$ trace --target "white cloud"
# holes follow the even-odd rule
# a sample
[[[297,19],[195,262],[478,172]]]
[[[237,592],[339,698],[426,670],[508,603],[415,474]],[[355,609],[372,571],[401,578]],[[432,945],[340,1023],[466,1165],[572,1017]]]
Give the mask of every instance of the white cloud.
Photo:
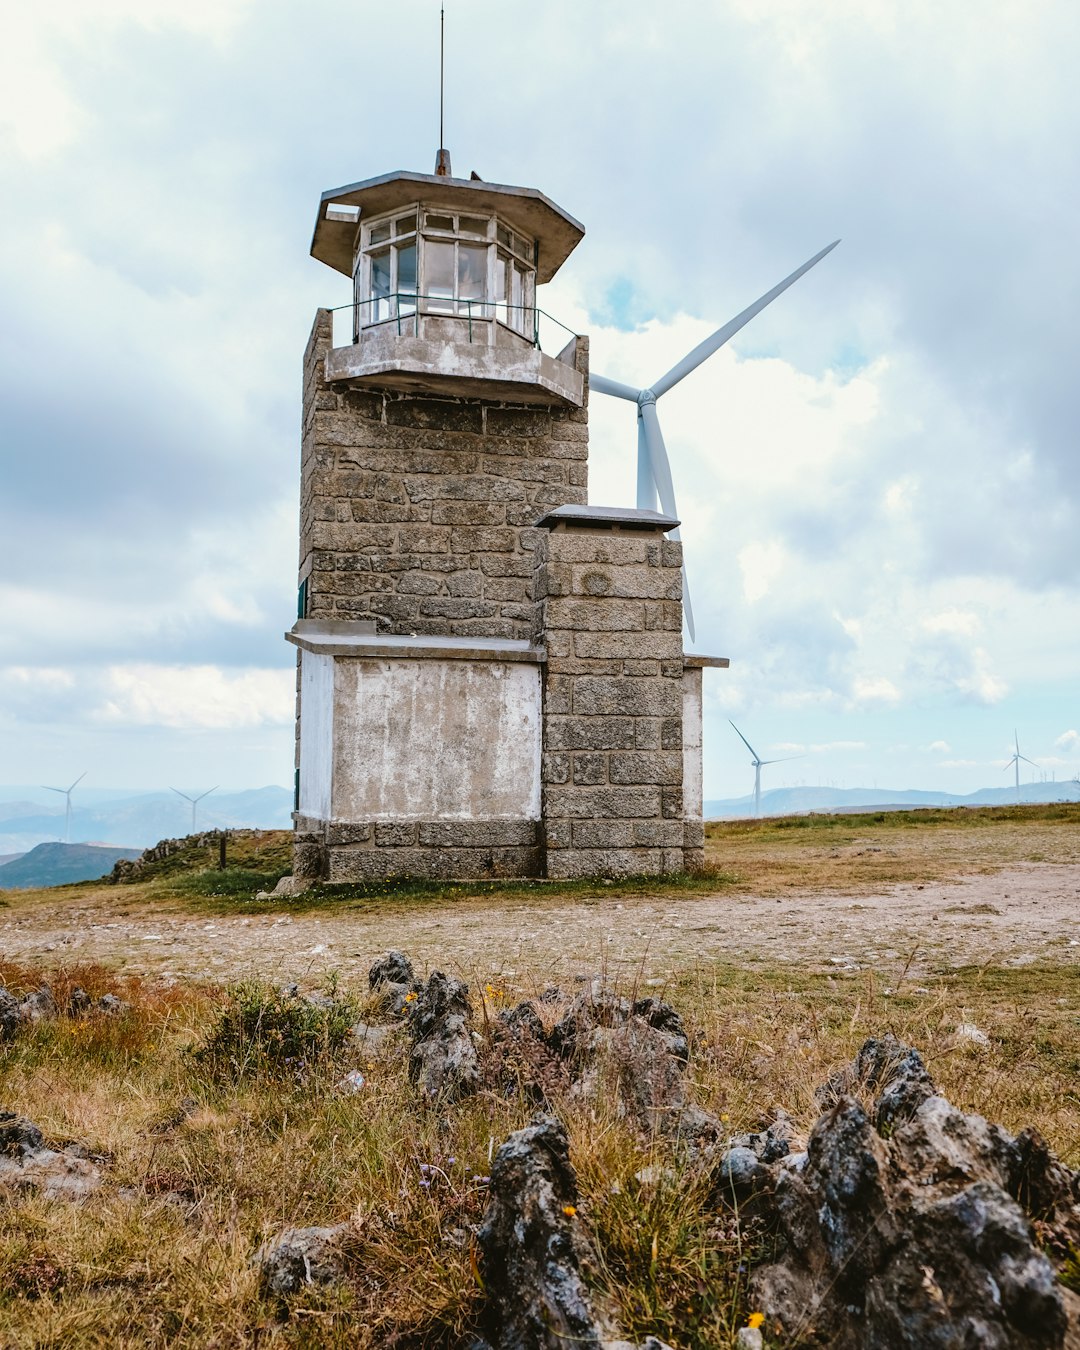
[[[882,676],[855,676],[852,685],[852,693],[855,700],[861,703],[881,702],[886,703],[898,703],[901,697],[900,691],[891,680]]]
[[[1080,734],[1074,729],[1069,729],[1056,738],[1054,744],[1059,748],[1068,752],[1077,751],[1080,747]]]
[[[943,740],[935,740],[927,747],[930,752],[939,753],[948,753],[951,748],[947,742]]]
[[[972,612],[955,609],[950,609],[934,614],[925,616],[922,621],[922,627],[929,633],[971,637],[976,635],[982,627],[979,617]]]
[[[152,725],[174,728],[236,728],[288,723],[294,717],[295,673],[287,670],[252,670],[230,673],[214,666],[169,667],[143,664],[111,668],[106,674],[105,697],[93,714],[102,722],[135,726]]]

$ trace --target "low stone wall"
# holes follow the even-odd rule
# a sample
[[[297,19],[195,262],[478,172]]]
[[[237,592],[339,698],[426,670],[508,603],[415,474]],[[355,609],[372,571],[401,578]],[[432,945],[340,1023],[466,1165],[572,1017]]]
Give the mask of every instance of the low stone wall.
[[[494,820],[390,822],[321,822],[298,816],[294,841],[294,875],[299,878],[337,883],[407,877],[423,877],[436,879],[532,877],[543,875],[539,822]]]

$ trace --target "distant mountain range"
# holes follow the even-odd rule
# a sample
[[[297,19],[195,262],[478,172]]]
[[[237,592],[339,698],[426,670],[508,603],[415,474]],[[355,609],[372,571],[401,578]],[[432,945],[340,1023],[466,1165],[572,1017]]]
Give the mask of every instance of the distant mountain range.
[[[71,843],[92,842],[138,850],[150,846],[164,838],[183,836],[191,832],[191,807],[174,793],[150,793],[111,797],[95,796],[92,805],[80,807],[78,790],[73,795]],[[198,804],[197,824],[199,830],[238,828],[290,828],[293,792],[279,786],[212,794]],[[27,853],[39,844],[63,840],[65,829],[63,803],[59,812],[25,800],[0,800],[0,856]]]
[[[873,789],[860,788],[844,789],[810,786],[767,790],[761,793],[761,815],[780,816],[812,812],[858,812],[867,810],[1009,805],[1017,803],[1045,803],[1061,801],[1080,801],[1080,787],[1073,780],[1021,785],[1019,797],[1014,786],[981,789],[969,795],[917,790]],[[741,798],[705,801],[704,814],[706,819],[752,817],[754,813],[753,794]]]
[[[120,858],[134,859],[140,855],[141,850],[84,844],[42,843],[17,859],[0,865],[0,890],[40,888],[96,879],[108,874]]]

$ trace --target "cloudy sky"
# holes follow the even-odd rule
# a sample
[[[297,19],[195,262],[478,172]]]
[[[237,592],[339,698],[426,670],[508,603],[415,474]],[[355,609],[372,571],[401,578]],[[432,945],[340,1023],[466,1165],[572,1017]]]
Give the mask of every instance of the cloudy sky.
[[[540,303],[592,341],[593,369],[636,386],[654,380],[693,345],[837,236],[843,244],[659,405],[679,496],[701,651],[731,656],[731,671],[707,674],[706,796],[748,792],[753,772],[726,719],[733,718],[762,755],[803,755],[766,772],[766,786],[800,782],[966,791],[1003,782],[1013,737],[1049,778],[1080,770],[1080,382],[1075,369],[1080,312],[1080,7],[1066,1],[740,0],[686,3],[447,0],[447,140],[457,174],[541,188],[585,224],[587,236]],[[438,0],[376,5],[323,0],[59,0],[47,6],[5,6],[0,54],[0,542],[0,784],[85,781],[103,787],[287,784],[291,780],[292,650],[281,639],[294,610],[300,356],[315,307],[345,303],[348,282],[307,256],[320,191],[396,169],[431,170],[437,143]],[[633,502],[635,434],[631,405],[593,398],[591,500]]]

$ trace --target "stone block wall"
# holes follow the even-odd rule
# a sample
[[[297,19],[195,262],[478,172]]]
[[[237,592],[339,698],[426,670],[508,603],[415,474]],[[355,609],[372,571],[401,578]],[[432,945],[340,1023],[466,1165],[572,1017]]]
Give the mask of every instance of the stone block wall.
[[[588,408],[525,407],[461,398],[349,389],[325,380],[325,357],[333,339],[330,311],[319,310],[305,354],[301,489],[300,580],[306,587],[306,617],[341,620],[372,619],[387,633],[526,638],[532,629],[532,553],[540,533],[532,525],[548,508],[587,501]],[[587,381],[588,343],[579,337],[574,362]]]
[[[686,826],[683,802],[683,673],[681,581],[682,546],[661,533],[558,526],[543,535],[536,545],[536,611],[534,639],[546,645],[547,657],[543,683],[542,817],[547,876],[566,877],[683,871],[686,865]]]
[[[408,877],[425,877],[438,879],[524,877],[542,875],[542,855],[539,842],[540,828],[537,821],[471,820],[328,822],[295,816],[293,875],[304,880],[335,883]]]

